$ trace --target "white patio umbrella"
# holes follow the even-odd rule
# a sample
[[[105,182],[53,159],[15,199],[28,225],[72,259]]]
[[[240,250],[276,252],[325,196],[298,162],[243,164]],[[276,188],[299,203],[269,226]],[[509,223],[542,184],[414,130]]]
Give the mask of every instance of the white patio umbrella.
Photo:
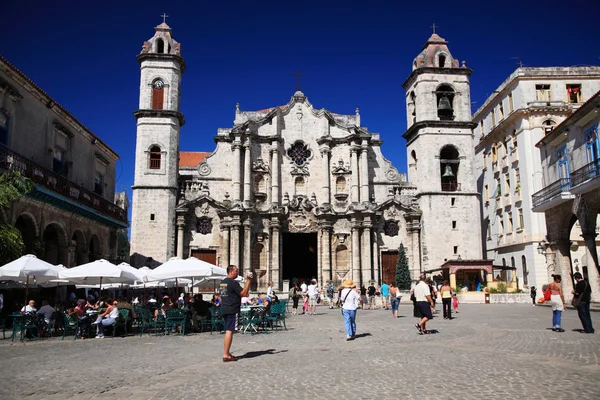
[[[148,281],[157,280],[159,281],[167,279],[185,278],[197,280],[200,279],[213,276],[226,276],[227,274],[225,269],[211,264],[193,257],[184,260],[176,257],[173,257],[161,265],[150,272],[147,276]]]
[[[6,264],[0,268],[0,279],[13,280],[17,281],[21,280],[25,280],[25,302],[27,302],[28,292],[30,277],[38,283],[48,282],[50,280],[59,278],[60,269],[53,265],[45,261],[38,259],[35,255],[30,254],[22,256],[18,259]]]
[[[213,290],[216,290],[216,285],[221,283],[221,281],[227,277],[228,276],[224,276],[218,275],[219,276],[214,276],[202,278],[202,279],[193,285],[193,286],[206,288],[209,287],[211,282],[212,282]],[[234,280],[242,283],[245,281],[243,277],[240,275]]]
[[[103,283],[123,283],[132,284],[137,280],[138,276],[115,265],[106,260],[101,259],[73,268],[61,271],[60,276],[61,279],[67,279],[72,282],[81,285],[100,285],[100,291]]]

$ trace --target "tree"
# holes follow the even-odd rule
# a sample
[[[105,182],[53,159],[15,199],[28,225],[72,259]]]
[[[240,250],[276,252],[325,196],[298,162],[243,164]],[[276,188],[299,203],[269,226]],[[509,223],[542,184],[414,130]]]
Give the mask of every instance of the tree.
[[[19,171],[15,170],[3,171],[0,177],[0,215],[9,210],[13,202],[17,200],[34,189],[33,183],[27,178],[21,175]],[[16,228],[7,223],[0,221],[0,265],[5,264],[21,256],[24,248],[21,232]]]
[[[411,290],[411,278],[409,268],[408,261],[405,248],[401,242],[398,253],[398,257],[396,267],[396,273],[395,278],[396,284],[400,290]]]

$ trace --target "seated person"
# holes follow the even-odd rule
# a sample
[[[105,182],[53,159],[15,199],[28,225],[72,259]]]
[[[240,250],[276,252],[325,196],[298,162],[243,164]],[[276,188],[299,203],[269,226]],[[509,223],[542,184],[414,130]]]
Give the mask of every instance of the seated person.
[[[127,330],[131,330],[133,322],[135,315],[133,310],[133,306],[129,303],[125,297],[121,297],[118,302],[117,304],[117,308],[120,309],[124,309],[129,310],[129,313],[127,319]]]
[[[22,314],[27,313],[31,313],[29,312],[35,313],[37,310],[35,306],[35,300],[29,300],[28,304],[21,308],[21,312]]]
[[[154,319],[155,321],[158,317],[160,311],[160,314],[163,318],[166,317],[166,313],[168,309],[170,309],[174,307],[174,305],[170,298],[166,295],[163,299],[163,303],[161,308],[154,311]]]
[[[86,312],[88,302],[83,299],[79,299],[75,307],[74,308],[70,308],[67,312],[69,316],[74,315],[78,320],[78,328],[77,335],[83,339],[87,339],[91,322],[89,317]]]
[[[202,294],[198,294],[194,296],[194,301],[195,302],[191,303],[190,309],[192,312],[192,321],[193,327],[196,331],[198,328],[198,321],[202,321],[208,319],[210,314],[209,310],[212,304],[208,302],[203,300]]]
[[[54,312],[54,308],[50,306],[48,301],[43,299],[42,303],[42,307],[37,311],[38,314],[43,315],[44,320],[46,324],[50,325],[55,321],[51,321],[52,316]]]
[[[252,300],[248,297],[242,297],[241,300],[241,304],[244,305],[250,305],[252,304]]]
[[[211,302],[213,305],[219,307],[221,304],[221,298],[220,294],[214,294],[212,299]]]
[[[96,338],[104,338],[103,331],[106,326],[110,326],[115,324],[117,319],[119,315],[117,305],[116,307],[117,302],[113,300],[109,298],[104,302],[107,307],[105,312],[99,315],[96,321],[91,324],[97,325],[97,334]]]

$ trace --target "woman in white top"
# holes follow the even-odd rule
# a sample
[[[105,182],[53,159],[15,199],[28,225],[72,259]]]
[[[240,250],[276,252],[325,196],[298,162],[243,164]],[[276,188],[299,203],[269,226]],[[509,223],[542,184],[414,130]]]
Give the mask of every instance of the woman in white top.
[[[340,295],[340,299],[343,304],[342,307],[342,313],[344,317],[345,326],[347,335],[346,338],[347,341],[354,339],[356,334],[356,312],[360,298],[359,293],[355,290],[356,286],[352,280],[347,280],[343,282],[343,289]]]
[[[104,327],[114,325],[119,314],[116,306],[117,302],[109,298],[105,302],[108,306],[105,312],[99,315],[96,321],[91,324],[97,325],[97,334],[96,338],[104,338],[103,331]]]

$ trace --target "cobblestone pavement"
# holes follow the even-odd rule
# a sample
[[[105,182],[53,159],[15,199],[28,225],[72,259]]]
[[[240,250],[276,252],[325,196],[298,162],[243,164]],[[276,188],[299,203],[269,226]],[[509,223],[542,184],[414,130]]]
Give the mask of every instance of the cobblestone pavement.
[[[450,321],[436,317],[427,328],[438,330],[437,334],[417,336],[411,306],[400,306],[400,319],[393,319],[389,310],[359,311],[357,319],[358,339],[346,342],[341,311],[319,307],[317,315],[289,316],[287,331],[255,335],[235,335],[232,352],[241,358],[238,362],[222,363],[222,335],[205,333],[186,336],[150,336],[80,341],[54,339],[21,343],[0,340],[0,399],[66,399],[194,399],[203,398],[288,399],[338,399],[350,396],[355,399],[370,399],[374,397],[412,399],[434,398],[439,399],[515,399],[519,398],[584,399],[600,399],[600,334],[588,335],[572,331],[581,328],[576,312],[568,311],[563,314],[564,333],[551,332],[551,309],[524,305],[473,305],[463,304],[456,319]],[[597,313],[592,313],[597,329],[600,325]]]

